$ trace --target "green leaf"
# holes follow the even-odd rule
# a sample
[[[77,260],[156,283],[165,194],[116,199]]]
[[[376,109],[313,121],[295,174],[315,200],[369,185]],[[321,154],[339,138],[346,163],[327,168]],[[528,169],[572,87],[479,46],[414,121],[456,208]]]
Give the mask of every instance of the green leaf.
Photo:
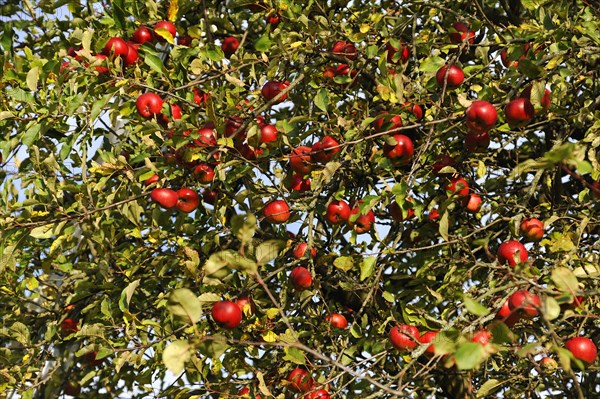
[[[172,314],[188,320],[192,324],[196,323],[200,318],[202,313],[200,301],[192,291],[186,288],[175,289],[169,296],[168,301],[168,309]]]
[[[449,240],[448,232],[449,222],[449,213],[447,209],[445,209],[440,219],[438,229],[439,233],[445,241]]]
[[[257,51],[261,52],[265,52],[271,48],[272,42],[269,37],[269,33],[267,32],[261,36],[255,43],[254,46]]]
[[[477,398],[482,398],[490,394],[495,391],[498,387],[500,387],[502,383],[498,380],[494,379],[491,379],[486,381],[486,382],[482,384],[477,393]]]
[[[22,140],[23,144],[30,146],[36,141],[37,141],[40,135],[40,133],[42,129],[42,124],[38,122],[36,122],[31,126],[30,126],[24,134],[23,133]]]
[[[368,257],[363,259],[360,266],[360,281],[363,281],[372,275],[375,269],[375,265],[377,260],[377,258],[373,257]]]
[[[326,112],[329,104],[330,99],[329,98],[329,93],[327,89],[323,88],[320,88],[314,98],[314,102],[315,104],[321,111]]]
[[[198,345],[198,349],[202,354],[211,358],[216,359],[220,357],[229,347],[226,338],[220,335],[213,335],[210,339],[205,341]]]
[[[13,89],[8,89],[5,91],[8,96],[14,100],[18,102],[24,102],[32,104],[35,102],[34,97],[31,93],[24,90],[20,88],[15,88]]]
[[[458,370],[471,370],[479,366],[479,365],[484,359],[485,355],[485,351],[484,346],[478,343],[468,342],[459,346],[455,354],[456,364]]]
[[[422,61],[419,67],[419,71],[432,74],[437,72],[440,68],[446,64],[446,60],[438,56],[432,56],[427,58]]]
[[[159,57],[152,54],[146,54],[144,57],[144,61],[146,65],[148,65],[151,69],[160,74],[162,74],[164,69],[164,66],[162,61]]]
[[[257,222],[255,214],[239,214],[232,217],[231,222],[231,228],[234,235],[243,243],[250,241],[254,235],[257,227]]]
[[[225,58],[225,56],[221,48],[221,47],[215,45],[211,43],[208,43],[206,47],[206,53],[209,59],[214,62],[219,62]]]
[[[299,349],[292,347],[286,347],[284,348],[285,354],[283,360],[287,360],[293,363],[300,365],[305,365],[306,363],[306,359],[304,353],[304,352]]]
[[[354,265],[352,257],[346,256],[342,256],[337,258],[336,258],[333,263],[334,267],[344,271],[348,271],[352,269],[353,269]]]
[[[7,120],[5,119],[10,119],[15,117],[11,111],[4,111],[0,112],[0,121]]]
[[[571,294],[577,293],[579,290],[578,280],[574,274],[571,270],[565,267],[558,267],[552,270],[551,275],[552,280],[558,289],[564,292]]]
[[[37,87],[39,78],[39,67],[33,67],[33,68],[29,70],[27,74],[26,81],[27,86],[30,90],[34,92],[37,91]]]
[[[489,309],[466,294],[463,294],[463,300],[464,304],[467,310],[472,314],[480,317],[488,315],[490,313]]]
[[[256,259],[259,264],[265,264],[272,260],[277,258],[281,249],[285,248],[286,242],[282,240],[267,240],[259,245],[256,249]]]
[[[544,299],[543,310],[544,314],[548,320],[553,320],[559,317],[561,310],[560,306],[555,298],[547,295]]]
[[[165,349],[163,353],[163,362],[168,370],[177,375],[181,374],[184,370],[185,362],[189,360],[191,356],[191,352],[192,348],[188,342],[183,340],[176,340],[169,344]]]

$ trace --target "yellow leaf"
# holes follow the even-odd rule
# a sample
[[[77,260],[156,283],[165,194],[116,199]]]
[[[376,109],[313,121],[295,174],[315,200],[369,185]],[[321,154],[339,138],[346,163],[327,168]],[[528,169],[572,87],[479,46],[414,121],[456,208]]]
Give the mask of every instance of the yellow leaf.
[[[276,342],[278,337],[276,336],[278,335],[271,331],[269,331],[262,334],[262,337],[265,342]]]
[[[289,46],[292,48],[296,48],[301,46],[305,43],[302,41],[297,41],[293,43]]]
[[[168,9],[167,13],[167,17],[169,21],[174,22],[177,20],[177,15],[179,8],[178,0],[170,0],[169,8]]]
[[[368,24],[361,24],[360,27],[360,32],[363,33],[367,33],[369,31],[370,27]]]

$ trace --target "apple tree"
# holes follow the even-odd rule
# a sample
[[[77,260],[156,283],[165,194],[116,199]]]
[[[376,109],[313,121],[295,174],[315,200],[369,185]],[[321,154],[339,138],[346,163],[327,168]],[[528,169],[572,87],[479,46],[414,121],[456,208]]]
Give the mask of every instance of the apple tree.
[[[600,341],[599,301],[600,175],[600,6],[594,0],[357,1],[269,0],[29,1],[0,4],[0,128],[0,308],[0,394],[16,398],[90,397],[259,398],[587,398],[600,397],[596,344]]]

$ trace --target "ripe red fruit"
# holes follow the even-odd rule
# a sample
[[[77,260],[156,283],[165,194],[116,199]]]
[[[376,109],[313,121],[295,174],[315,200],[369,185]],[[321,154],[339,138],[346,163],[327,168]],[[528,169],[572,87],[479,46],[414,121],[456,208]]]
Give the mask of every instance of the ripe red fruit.
[[[464,197],[469,194],[469,186],[467,182],[462,178],[452,178],[449,183],[445,186],[446,191],[449,191],[451,196],[455,196]]]
[[[296,245],[293,250],[293,254],[294,258],[298,259],[302,259],[306,254],[308,248],[308,244],[305,242],[301,242],[297,244]],[[312,258],[316,258],[317,252],[315,247],[311,248],[311,254]]]
[[[214,128],[214,124],[210,123],[205,124],[202,128],[198,130],[199,138],[194,140],[194,144],[199,147],[207,147],[216,146],[217,142],[215,135]]]
[[[165,188],[157,188],[151,191],[151,197],[152,200],[157,203],[165,209],[169,209],[174,208],[177,204],[179,200],[178,194],[173,190]]]
[[[535,218],[529,218],[523,220],[520,225],[521,234],[526,240],[535,242],[541,240],[544,234],[544,224],[539,219]]]
[[[480,330],[476,332],[475,332],[471,339],[471,342],[478,343],[482,345],[487,345],[492,338],[492,333],[486,330]]]
[[[433,222],[434,221],[440,218],[439,212],[437,208],[435,208],[431,210],[428,215],[428,219]]]
[[[150,119],[161,112],[163,104],[161,97],[154,93],[149,92],[142,94],[137,98],[136,103],[136,107],[139,114],[146,119]]]
[[[489,131],[495,124],[497,120],[497,110],[492,104],[484,100],[477,100],[472,103],[466,111],[466,123],[470,132],[480,133]]]
[[[232,55],[236,52],[239,47],[240,44],[239,40],[235,37],[227,37],[223,39],[221,47],[225,55],[228,57]]]
[[[525,98],[521,97],[511,101],[506,105],[505,110],[505,117],[506,121],[511,128],[519,127],[523,127],[529,124],[534,117],[535,111],[533,106],[529,100]]]
[[[372,122],[372,126],[376,132],[382,132],[391,130],[399,128],[403,125],[400,115],[394,115],[390,117],[388,111],[382,111],[377,114],[380,115],[385,115]]]
[[[200,202],[199,196],[197,192],[188,188],[183,188],[177,191],[178,196],[177,209],[182,212],[189,213],[195,210],[198,206]]]
[[[302,175],[298,174],[293,174],[291,178],[290,190],[295,191],[301,192],[305,192],[311,190],[311,184],[310,179],[304,179]]]
[[[508,327],[511,327],[518,322],[520,317],[517,312],[512,312],[510,308],[508,298],[503,304],[501,308],[496,315],[496,319],[503,321]]]
[[[312,276],[309,270],[301,266],[296,266],[292,271],[290,275],[290,280],[293,287],[298,291],[302,291],[307,289],[311,287],[312,283]]]
[[[334,55],[341,56],[345,57],[349,59],[354,60],[358,57],[358,53],[356,48],[354,44],[343,41],[338,41],[334,43],[331,51]]]
[[[327,78],[333,79],[336,75],[336,71],[337,72],[335,67],[328,65],[330,66],[326,66],[324,71],[322,75]]]
[[[225,137],[233,139],[234,143],[241,144],[246,138],[247,133],[245,129],[241,129],[244,123],[244,119],[236,116],[226,118],[225,131]]]
[[[186,34],[186,35],[178,37],[177,42],[178,45],[183,46],[189,47],[191,45],[192,41],[193,40],[191,36]]]
[[[389,334],[389,338],[393,346],[399,350],[414,349],[417,345],[419,337],[419,333],[418,329],[414,326],[403,324],[393,327]]]
[[[464,145],[467,150],[472,153],[481,153],[485,152],[488,148],[490,143],[490,138],[487,132],[475,133],[477,132],[470,132],[465,136]]]
[[[480,211],[482,204],[482,200],[481,198],[478,194],[472,193],[467,197],[465,197],[464,205],[468,212],[475,214],[476,213]]]
[[[324,389],[319,389],[305,396],[305,399],[330,399],[330,394]]]
[[[446,72],[447,76],[446,89],[450,90],[458,88],[464,81],[465,76],[463,70],[456,65],[447,66],[449,65],[445,65],[439,69],[436,74],[436,80],[439,87],[443,89],[446,78]]]
[[[422,119],[423,115],[423,109],[420,105],[416,104],[412,104],[409,102],[405,102],[402,108],[410,112],[414,115],[416,121],[418,121]]]
[[[395,163],[400,164],[404,164],[408,163],[411,159],[414,153],[414,146],[412,141],[409,137],[402,134],[394,134],[389,141],[395,141],[395,144],[390,144],[387,140],[383,147],[383,152],[384,156],[391,160]]]
[[[79,330],[78,325],[78,320],[74,318],[66,318],[61,322],[60,327],[62,332],[66,334],[76,333]]]
[[[213,190],[205,189],[202,194],[203,201],[207,203],[207,204],[214,205],[218,199],[219,193],[217,190]]]
[[[101,74],[105,74],[109,73],[109,68],[105,66],[103,66],[108,64],[107,59],[108,61],[108,57],[102,54],[96,54],[95,59],[96,57],[96,59],[93,64],[96,64],[95,68],[98,73]]]
[[[462,43],[466,39],[469,44],[474,44],[474,39],[475,33],[469,30],[469,26],[462,22],[455,22],[452,26],[455,32],[450,32],[449,36],[452,43],[456,43],[457,44]]]
[[[423,345],[428,345],[426,350],[425,351],[426,354],[431,354],[432,356],[435,352],[435,347],[432,343],[438,333],[438,331],[429,331],[424,333],[418,338],[419,342]]]
[[[572,353],[575,358],[580,360],[589,366],[594,362],[597,356],[597,348],[593,341],[586,337],[575,337],[570,339],[565,343],[565,347]]]
[[[375,217],[373,211],[369,210],[366,214],[361,214],[357,217],[355,221],[351,221],[349,217],[348,222],[349,226],[358,234],[362,234],[370,231],[372,227],[375,222]],[[351,212],[351,216],[359,213],[359,205],[353,208]]]
[[[212,310],[212,316],[215,322],[224,328],[229,329],[237,328],[240,324],[242,319],[242,312],[237,304],[233,302],[229,301],[220,301],[215,303],[214,304]]]
[[[273,15],[268,15],[266,18],[266,23],[272,26],[273,29],[277,27],[278,26],[280,22],[280,18],[279,14],[275,14]]]
[[[401,208],[395,200],[393,201],[392,201],[388,207],[388,210],[393,220],[398,221],[404,221],[403,212]],[[407,213],[406,219],[411,219],[414,215],[414,211],[412,208],[408,208]]]
[[[289,157],[289,161],[291,169],[295,172],[303,176],[309,174],[312,170],[312,163],[311,158],[312,148],[307,146],[299,146],[293,150]]]
[[[272,81],[267,81],[261,90],[261,94],[265,101],[269,101],[273,99],[289,86],[288,82]],[[275,105],[282,102],[287,98],[287,93],[284,93],[279,99],[275,101]]]
[[[347,320],[344,315],[336,313],[334,313],[330,316],[328,315],[325,317],[328,322],[335,328],[343,329],[347,328],[348,324]]]
[[[173,39],[174,40],[177,33],[176,26],[172,23],[168,21],[159,21],[154,27],[154,31],[156,35],[157,40],[162,43],[166,42],[167,40],[162,36],[161,35],[158,30],[165,30],[169,32]]]
[[[397,64],[399,61],[403,64],[407,62],[410,56],[410,51],[406,44],[402,43],[400,49],[395,48],[390,42],[386,43],[387,55],[387,62]],[[397,52],[400,55],[396,55]]]
[[[266,220],[270,223],[275,224],[285,223],[290,217],[290,210],[288,204],[283,200],[275,200],[268,203],[263,210],[264,215]]]
[[[144,26],[139,26],[134,32],[132,36],[132,41],[141,45],[147,42],[150,42],[154,40],[154,36],[151,30]]]
[[[350,218],[351,210],[347,202],[343,200],[334,200],[327,206],[326,218],[329,223],[336,225],[345,222]]]
[[[514,68],[518,67],[519,63],[516,59],[513,61],[508,59],[507,49],[506,48],[501,51],[501,61],[504,67],[511,68],[509,67],[514,67]],[[523,52],[521,56],[520,55],[519,60],[525,59],[526,55],[532,46],[528,43],[525,43],[522,47]]]
[[[136,46],[129,42],[127,43],[128,49],[128,51],[125,57],[124,62],[126,66],[132,66],[138,61],[139,57],[138,52]]]
[[[313,144],[311,151],[311,160],[315,162],[326,163],[330,161],[338,153],[340,149],[338,141],[332,137],[327,134],[322,140],[317,142],[318,143]]]
[[[294,368],[290,373],[287,379],[291,384],[294,389],[300,392],[307,392],[311,390],[314,386],[314,380],[311,378],[306,370],[301,368]]]
[[[158,174],[154,174],[149,178],[144,181],[144,185],[147,186],[149,186],[158,182],[160,178]]]
[[[215,175],[213,167],[206,163],[202,163],[197,165],[194,169],[193,173],[201,184],[206,184],[211,183],[214,179]]]
[[[526,290],[519,290],[511,295],[508,299],[508,303],[509,309],[513,312],[517,312],[522,316],[528,318],[532,318],[538,315],[538,309],[541,305],[540,299],[537,295],[533,294]]]
[[[438,159],[432,166],[433,172],[437,175],[439,175],[441,170],[445,167],[448,166],[454,167],[456,163],[456,162],[453,157],[446,155],[441,155]]]
[[[499,246],[497,254],[498,260],[502,265],[508,263],[508,265],[514,268],[518,264],[523,264],[527,261],[528,257],[528,253],[526,249],[523,244],[518,241],[514,240],[510,240],[503,243]]]
[[[253,301],[251,297],[246,295],[238,297],[235,301],[236,305],[237,305],[242,313],[243,314],[244,313],[244,309],[248,309],[249,313],[250,314],[254,314],[255,310],[255,306]]]
[[[277,135],[278,133],[277,129],[275,125],[267,124],[264,125],[260,127],[260,143],[267,144],[272,143],[277,141],[278,137]]]
[[[540,105],[542,106],[543,110],[544,111],[548,110],[551,104],[551,92],[550,90],[546,88],[544,94],[540,99]],[[531,103],[531,94],[533,85],[528,85],[522,92],[520,96],[521,97],[526,99],[530,101]]]
[[[247,387],[242,387],[238,393],[238,396],[241,396],[250,397],[250,389]],[[256,394],[255,399],[261,399],[261,396]]]
[[[112,58],[121,57],[126,57],[129,50],[129,48],[126,41],[119,37],[113,37],[108,40],[102,51],[103,54]]]
[[[556,360],[550,357],[546,356],[540,360],[540,364],[543,368],[550,369],[556,369],[558,366],[558,364]]]
[[[193,88],[193,92],[194,96],[193,100],[198,106],[205,105],[209,97],[209,94],[204,92],[201,90],[197,88]]]

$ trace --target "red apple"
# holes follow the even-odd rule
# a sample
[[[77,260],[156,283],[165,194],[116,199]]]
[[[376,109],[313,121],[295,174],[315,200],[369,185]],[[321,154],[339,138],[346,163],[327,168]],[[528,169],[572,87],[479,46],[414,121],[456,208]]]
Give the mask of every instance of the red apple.
[[[311,189],[311,184],[310,179],[304,179],[302,175],[298,174],[293,174],[291,178],[290,190],[294,191],[303,192],[310,191]]]
[[[416,121],[422,120],[423,116],[423,109],[420,105],[416,104],[412,104],[409,102],[405,102],[402,108],[410,112],[414,115]]]
[[[309,270],[301,266],[296,266],[292,271],[290,275],[290,280],[293,287],[298,291],[302,291],[307,289],[311,287],[312,283],[312,276]]]
[[[332,137],[327,134],[322,140],[317,142],[318,143],[313,144],[311,151],[311,159],[313,162],[326,163],[330,161],[338,153],[340,149],[340,145],[338,141]]]
[[[347,202],[343,200],[334,200],[327,206],[326,218],[328,222],[335,225],[340,224],[345,222],[350,218],[351,210]]]
[[[455,167],[456,162],[453,157],[446,155],[440,155],[438,159],[432,166],[433,171],[435,175],[440,175],[440,171],[447,166]]]
[[[303,176],[309,174],[312,170],[313,164],[311,160],[311,156],[312,148],[307,146],[299,146],[293,150],[289,157],[289,161],[291,169],[295,172]]]
[[[548,110],[551,104],[551,92],[550,90],[546,88],[544,94],[539,100],[541,106],[543,110],[544,111]],[[525,98],[531,102],[531,94],[533,85],[528,85],[522,92],[520,96],[520,97]]]
[[[482,200],[480,196],[478,194],[472,193],[467,197],[465,197],[464,205],[468,212],[475,214],[479,212],[481,208],[482,204]]]
[[[207,184],[211,183],[214,179],[215,175],[213,167],[210,164],[202,163],[197,165],[194,169],[193,173],[201,184]]]
[[[324,71],[322,75],[327,78],[333,79],[336,75],[336,68],[330,65],[328,66],[326,66]]]
[[[178,196],[177,209],[182,212],[189,213],[195,210],[198,206],[200,202],[199,196],[197,192],[188,188],[183,188],[177,191]]]
[[[497,110],[492,104],[484,100],[477,100],[472,103],[466,111],[466,123],[470,132],[480,133],[489,131],[495,124],[497,120]]]
[[[351,228],[358,234],[362,234],[370,231],[373,226],[375,222],[375,217],[373,211],[369,210],[366,214],[361,214],[357,217],[355,221],[351,221],[351,218],[348,219],[348,223]],[[358,204],[351,210],[351,216],[359,213],[359,208]]]
[[[464,73],[462,69],[456,65],[450,65],[452,66],[445,65],[438,70],[436,74],[436,80],[439,87],[442,88],[444,87],[444,83],[446,82],[446,89],[449,90],[455,89],[462,85],[465,77]],[[447,83],[446,80],[446,72],[447,74]]]
[[[513,268],[519,264],[523,264],[527,261],[528,257],[528,253],[526,249],[523,244],[518,241],[514,240],[510,240],[503,243],[499,246],[497,254],[498,260],[501,264],[507,264]]]
[[[540,298],[537,295],[533,294],[526,290],[519,290],[511,295],[508,299],[508,305],[511,312],[516,312],[522,316],[528,318],[532,318],[538,315],[538,308],[540,308],[541,304]]]
[[[594,363],[596,359],[597,355],[597,348],[593,341],[586,337],[575,337],[568,340],[565,344],[565,348],[569,350],[575,358],[581,360],[584,364],[588,366]]]
[[[505,110],[505,117],[506,121],[511,128],[519,127],[523,127],[529,124],[534,117],[535,111],[533,106],[529,100],[525,98],[521,97],[511,101],[506,105]]]
[[[404,219],[403,212],[401,208],[395,200],[393,201],[392,201],[388,207],[388,210],[393,220],[398,221],[403,221]],[[407,212],[406,219],[410,219],[414,216],[414,212],[413,208],[408,208]]]
[[[403,126],[400,114],[391,116],[387,111],[382,111],[377,114],[380,115],[385,115],[372,122],[371,124],[376,132],[381,132],[393,130]]]
[[[307,392],[311,390],[314,386],[314,380],[311,378],[306,370],[301,368],[296,368],[290,372],[287,379],[291,384],[294,389],[300,392]]]
[[[467,150],[472,153],[481,153],[485,152],[489,148],[490,140],[489,134],[486,132],[477,133],[475,132],[470,132],[465,136],[464,145]]]
[[[251,297],[246,295],[244,295],[239,297],[234,301],[239,308],[243,315],[246,308],[249,315],[254,314],[255,310],[255,306],[253,301]]]
[[[187,34],[184,35],[177,38],[177,44],[181,46],[185,46],[188,47],[191,45],[192,41],[193,40],[191,36]]]
[[[147,186],[149,186],[156,183],[160,180],[160,178],[158,174],[154,174],[149,178],[144,181],[144,185]]]
[[[347,319],[341,314],[337,313],[333,313],[331,316],[327,315],[326,320],[335,328],[343,329],[347,328],[348,324]]]
[[[108,57],[102,54],[96,54],[95,57],[96,60],[92,63],[96,65],[95,70],[100,74],[108,74],[109,72],[109,68],[103,65],[109,65],[108,61]]]
[[[330,395],[327,390],[323,389],[319,389],[305,396],[304,399],[330,399]]]
[[[502,321],[509,327],[511,327],[519,321],[520,317],[518,313],[512,311],[510,308],[508,299],[504,301],[502,306],[496,315],[496,319]]]
[[[221,47],[225,55],[228,57],[232,55],[236,52],[239,47],[240,43],[238,39],[234,37],[227,37],[223,39]]]
[[[177,33],[176,26],[172,23],[168,21],[159,21],[154,27],[154,32],[156,37],[159,42],[163,43],[167,41],[159,32],[159,28],[162,34],[163,32],[164,34],[163,30],[165,30],[170,34],[173,39],[174,40]]]
[[[231,116],[226,119],[225,128],[225,137],[233,139],[234,143],[241,144],[246,138],[247,133],[246,129],[241,129],[244,124],[244,119],[240,117],[235,116]]]
[[[418,329],[414,326],[403,324],[393,327],[389,334],[389,338],[393,346],[399,350],[414,349],[417,345],[418,339],[420,338]]]
[[[383,152],[384,156],[391,160],[395,163],[400,164],[407,164],[411,159],[414,153],[414,148],[412,140],[409,137],[402,134],[395,134],[391,136],[391,140],[387,141],[386,142],[383,147]],[[390,144],[390,141],[395,142],[395,144]]]
[[[276,81],[267,81],[261,90],[261,94],[265,101],[270,101],[280,94],[284,90],[290,85],[286,82]],[[273,103],[276,104],[283,102],[287,97],[287,93],[286,93]]]
[[[178,194],[173,190],[165,188],[155,188],[151,193],[151,197],[153,201],[157,203],[161,206],[166,209],[170,209],[175,207],[179,200]]]
[[[479,330],[473,334],[472,339],[471,337],[471,342],[478,343],[485,346],[489,343],[492,338],[492,333],[486,330]]]
[[[205,124],[202,128],[198,130],[199,138],[194,140],[194,144],[199,147],[209,147],[217,145],[217,141],[215,135],[214,124],[210,122]]]
[[[514,60],[509,60],[508,57],[507,50],[506,48],[501,51],[501,61],[504,67],[510,68],[514,68],[518,67],[519,63],[518,61]],[[520,55],[519,60],[525,59],[526,55],[532,46],[529,43],[525,43],[522,47],[523,52],[521,56]]]
[[[129,42],[127,43],[128,49],[128,51],[126,56],[125,57],[124,62],[126,66],[133,66],[138,61],[139,57],[138,52],[136,46]]]
[[[428,219],[433,222],[434,221],[440,218],[439,212],[437,208],[433,208],[435,209],[431,209],[428,215]]]
[[[278,224],[285,223],[290,217],[290,209],[286,201],[282,200],[275,200],[268,203],[263,210],[263,213],[267,222],[274,224]]]
[[[554,359],[550,357],[546,356],[540,360],[540,366],[541,364],[542,368],[549,369],[556,369],[558,366],[558,362]]]
[[[242,320],[242,312],[237,304],[233,302],[229,301],[220,301],[215,303],[212,308],[212,316],[215,322],[224,328],[228,329],[232,329],[238,327]]]
[[[353,60],[357,59],[358,53],[356,48],[354,44],[343,41],[338,41],[334,43],[331,51],[334,55],[346,57],[347,58]]]
[[[278,138],[278,133],[277,128],[273,125],[269,124],[265,124],[260,127],[260,143],[266,144],[273,143],[277,142]]]
[[[438,331],[428,331],[420,335],[419,339],[418,339],[420,344],[424,345],[428,345],[426,350],[425,351],[426,355],[427,354],[433,355],[435,352],[435,345],[431,343],[433,342],[438,333]]]
[[[161,97],[154,93],[149,92],[140,95],[136,101],[136,107],[139,114],[146,119],[150,119],[161,112],[163,104]]]
[[[123,57],[122,58],[126,57],[129,50],[129,46],[128,46],[126,41],[119,37],[113,37],[108,40],[101,53],[111,58]]]
[[[147,42],[151,42],[154,40],[154,36],[152,31],[146,27],[144,26],[139,26],[134,32],[131,40],[139,44],[143,44]]]
[[[520,225],[521,234],[526,240],[536,242],[541,240],[544,234],[544,224],[539,219],[535,218],[529,218],[523,220]]]
[[[452,26],[455,32],[450,32],[449,36],[452,43],[458,44],[463,42],[463,41],[467,40],[469,44],[474,44],[474,39],[475,33],[469,29],[468,25],[462,22],[455,22]]]
[[[202,194],[203,201],[207,203],[207,204],[214,205],[216,202],[219,196],[219,192],[216,190],[205,189]]]
[[[293,250],[293,254],[294,258],[299,259],[303,259],[306,254],[308,248],[308,244],[305,242],[301,242],[297,244],[296,245]],[[317,252],[316,248],[312,247],[310,252],[312,257],[312,258],[316,258]]]
[[[68,334],[75,333],[80,330],[79,329],[78,324],[78,320],[74,318],[66,318],[61,322],[60,327],[61,331],[65,334]]]
[[[208,99],[209,95],[209,94],[204,92],[201,90],[197,88],[193,88],[193,92],[194,96],[193,101],[199,106],[205,105]]]
[[[407,62],[410,56],[410,51],[406,44],[402,43],[400,49],[395,48],[390,42],[386,43],[387,55],[387,62],[396,64],[400,61],[403,64]],[[400,55],[396,55],[397,52]]]
[[[266,18],[266,23],[272,27],[273,29],[277,27],[278,26],[280,22],[280,18],[279,14],[275,14],[273,15],[268,15]]]
[[[469,186],[467,182],[462,178],[451,178],[449,183],[446,185],[445,190],[450,193],[450,196],[454,196],[463,197],[469,195]]]

